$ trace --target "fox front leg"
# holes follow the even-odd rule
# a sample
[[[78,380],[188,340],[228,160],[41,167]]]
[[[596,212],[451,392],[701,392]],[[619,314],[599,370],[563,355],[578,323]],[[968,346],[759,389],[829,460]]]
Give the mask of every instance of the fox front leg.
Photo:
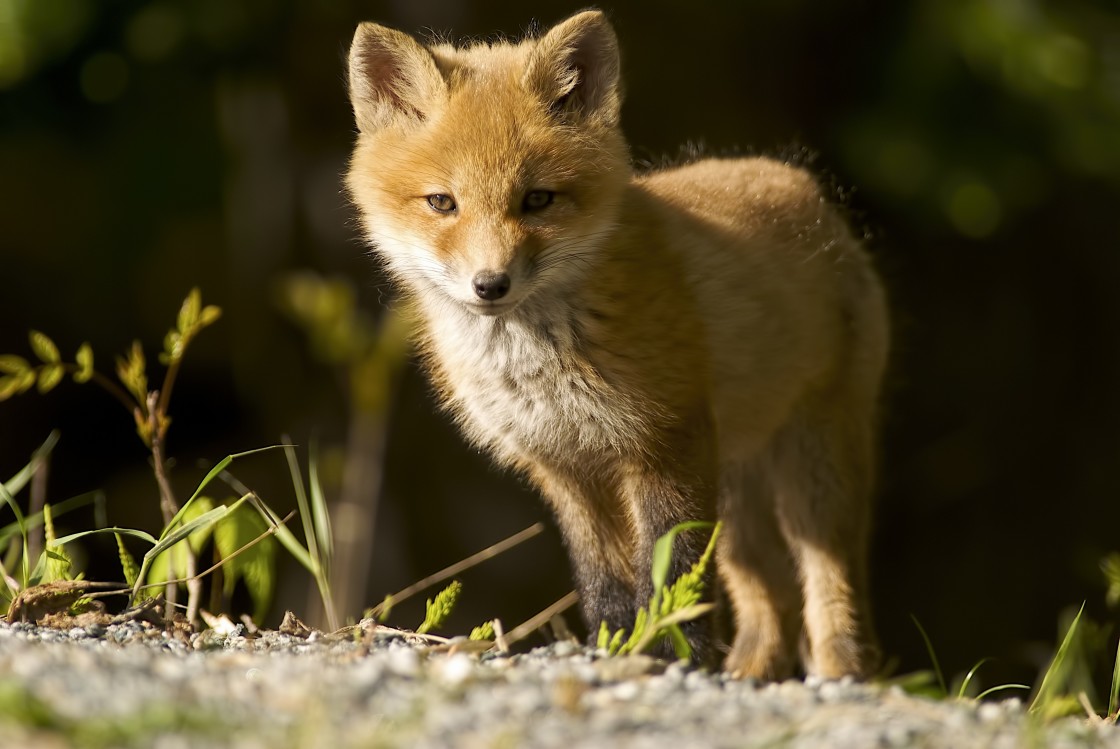
[[[568,551],[585,621],[593,642],[603,621],[613,631],[632,628],[638,607],[635,602],[636,573],[633,566],[632,543],[625,513],[618,499],[605,483],[596,482],[593,476],[536,468],[532,475],[551,507],[559,524]]]

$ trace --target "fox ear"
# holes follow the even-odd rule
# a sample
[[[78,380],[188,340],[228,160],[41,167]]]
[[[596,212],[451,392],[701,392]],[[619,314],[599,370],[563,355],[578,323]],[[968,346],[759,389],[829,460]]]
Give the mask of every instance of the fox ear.
[[[620,63],[617,39],[612,27],[602,12],[592,10],[579,13],[553,27],[540,39],[532,53],[526,75],[526,83],[557,113],[610,126],[617,125],[621,104]]]
[[[363,132],[374,132],[401,118],[421,121],[427,118],[446,94],[446,84],[430,53],[408,34],[373,23],[361,23],[357,29],[349,52],[349,85],[351,101],[359,129]]]

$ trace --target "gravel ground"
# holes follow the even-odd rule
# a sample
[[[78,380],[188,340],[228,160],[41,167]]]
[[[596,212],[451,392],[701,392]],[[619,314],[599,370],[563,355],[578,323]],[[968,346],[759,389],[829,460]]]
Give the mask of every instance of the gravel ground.
[[[417,639],[369,623],[347,636],[312,635],[307,639],[280,633],[172,636],[141,622],[60,630],[0,622],[0,748],[41,749],[57,747],[233,747],[279,749],[290,747],[561,747],[568,749],[615,747],[686,749],[693,747],[943,747],[947,749],[1044,747],[1120,747],[1120,728],[1069,718],[1044,726],[1029,718],[1019,700],[982,704],[914,698],[897,689],[846,682],[743,683],[645,658],[605,658],[595,651],[565,641],[518,656],[478,655],[419,645]]]

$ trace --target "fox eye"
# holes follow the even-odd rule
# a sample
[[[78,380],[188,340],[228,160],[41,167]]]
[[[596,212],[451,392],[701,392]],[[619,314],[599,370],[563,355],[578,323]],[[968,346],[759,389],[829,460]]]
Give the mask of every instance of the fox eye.
[[[538,211],[552,204],[555,196],[554,192],[546,190],[531,190],[524,196],[522,209],[526,212],[531,212]]]
[[[457,206],[455,200],[450,196],[446,194],[435,194],[427,196],[427,203],[431,208],[440,213],[450,213],[456,210]]]

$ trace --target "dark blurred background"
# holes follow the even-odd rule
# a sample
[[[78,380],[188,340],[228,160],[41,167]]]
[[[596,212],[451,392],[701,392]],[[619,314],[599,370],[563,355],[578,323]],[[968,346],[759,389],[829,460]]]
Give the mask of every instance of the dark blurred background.
[[[627,93],[623,124],[637,159],[658,160],[692,141],[715,153],[809,151],[874,251],[894,298],[896,343],[887,401],[874,571],[877,618],[886,649],[903,672],[930,665],[910,614],[920,619],[951,674],[993,655],[988,677],[1032,680],[1054,644],[1061,612],[1085,599],[1095,620],[1109,622],[1098,560],[1120,546],[1120,395],[1120,18],[1113,0],[724,1],[679,2],[605,2],[622,42]],[[345,284],[353,289],[358,325],[369,338],[392,293],[366,254],[340,183],[354,135],[342,70],[348,42],[360,19],[484,40],[554,23],[580,6],[547,0],[531,5],[461,0],[155,0],[0,0],[0,352],[29,356],[27,329],[43,329],[71,356],[83,340],[92,343],[102,373],[136,338],[144,343],[152,366],[181,301],[193,285],[226,314],[193,344],[176,387],[168,449],[181,498],[223,455],[292,438],[304,452],[314,439],[329,495],[339,496],[347,455],[369,448],[366,488],[380,484],[380,427],[387,422],[383,488],[374,535],[343,522],[371,551],[367,604],[546,516],[532,492],[463,444],[410,363],[397,378],[373,372],[394,389],[365,399],[349,378],[374,365],[335,355],[291,311],[319,278],[335,280],[330,303],[345,307]],[[0,478],[13,475],[52,428],[62,430],[51,464],[50,501],[104,489],[110,523],[158,529],[157,493],[144,449],[121,406],[93,387],[66,383],[44,397],[32,392],[0,404]],[[552,528],[544,535],[468,573],[454,632],[496,615],[512,627],[570,590],[567,560]],[[236,475],[278,508],[292,507],[292,487],[280,454],[238,462]],[[289,562],[270,626],[287,606],[314,618],[306,573]],[[120,576],[112,543],[94,539],[84,545],[93,576]],[[395,612],[393,622],[412,627],[423,617],[421,601]],[[93,519],[78,512],[59,521],[62,532],[89,528]]]

